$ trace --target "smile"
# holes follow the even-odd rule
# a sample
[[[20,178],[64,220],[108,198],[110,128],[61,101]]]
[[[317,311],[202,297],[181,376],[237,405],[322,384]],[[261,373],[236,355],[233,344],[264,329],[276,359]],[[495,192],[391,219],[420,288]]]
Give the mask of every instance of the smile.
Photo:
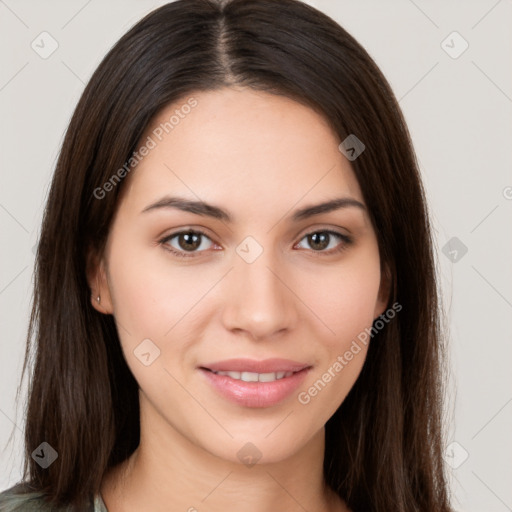
[[[240,380],[246,382],[271,382],[292,376],[294,372],[283,372],[285,371],[277,372],[263,373],[247,372],[225,371],[212,371],[217,375],[222,375],[227,376],[235,380]]]
[[[260,373],[255,372],[211,370],[203,367],[200,371],[214,391],[229,401],[243,407],[260,408],[275,406],[289,398],[304,381],[311,368],[310,366],[298,371],[280,371]]]

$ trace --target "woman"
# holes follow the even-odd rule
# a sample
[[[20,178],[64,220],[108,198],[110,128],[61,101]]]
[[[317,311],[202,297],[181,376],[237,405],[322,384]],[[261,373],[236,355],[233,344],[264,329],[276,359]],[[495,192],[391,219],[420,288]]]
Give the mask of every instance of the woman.
[[[237,503],[245,511],[450,511],[442,461],[440,313],[430,227],[424,193],[406,125],[390,86],[366,51],[341,27],[325,15],[296,0],[180,0],[155,10],[131,29],[107,55],[87,85],[67,131],[49,194],[37,256],[34,305],[24,370],[35,350],[26,425],[25,481],[0,495],[0,510],[29,510],[30,505],[55,510],[211,510],[225,510]]]

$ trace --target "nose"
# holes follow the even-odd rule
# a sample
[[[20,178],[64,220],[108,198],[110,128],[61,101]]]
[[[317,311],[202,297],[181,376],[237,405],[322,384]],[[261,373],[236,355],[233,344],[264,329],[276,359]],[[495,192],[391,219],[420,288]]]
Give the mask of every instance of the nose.
[[[297,308],[298,300],[293,293],[293,283],[289,283],[292,279],[289,273],[285,273],[282,267],[277,264],[276,259],[271,257],[271,250],[263,252],[256,261],[249,263],[240,258],[236,257],[234,267],[227,277],[225,285],[223,311],[222,317],[225,328],[233,332],[244,333],[255,340],[267,339],[294,328],[298,319]]]

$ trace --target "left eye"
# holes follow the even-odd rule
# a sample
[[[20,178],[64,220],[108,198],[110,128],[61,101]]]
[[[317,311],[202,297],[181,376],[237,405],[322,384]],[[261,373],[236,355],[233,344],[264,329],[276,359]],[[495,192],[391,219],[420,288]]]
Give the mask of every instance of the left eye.
[[[315,231],[304,236],[302,240],[306,239],[308,244],[312,247],[314,252],[330,253],[342,250],[351,243],[351,239],[347,236],[337,232],[331,231]],[[333,238],[339,239],[344,243],[331,245]]]
[[[188,230],[175,233],[164,238],[160,242],[168,251],[179,257],[193,257],[199,252],[203,252],[209,247],[204,247],[204,238],[213,244],[212,240],[204,232],[193,230]],[[306,234],[296,246],[299,246],[305,239],[314,253],[328,254],[344,250],[352,241],[350,237],[334,231],[324,230],[326,231],[317,231]],[[177,238],[177,246],[170,243]],[[342,242],[335,243],[336,238]]]

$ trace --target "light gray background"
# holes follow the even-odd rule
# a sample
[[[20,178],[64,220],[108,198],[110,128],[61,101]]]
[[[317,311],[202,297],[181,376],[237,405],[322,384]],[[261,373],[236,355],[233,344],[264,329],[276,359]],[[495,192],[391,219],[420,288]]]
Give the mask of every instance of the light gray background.
[[[438,247],[439,266],[449,323],[452,376],[446,412],[449,423],[448,443],[446,459],[451,466],[455,509],[471,512],[512,511],[512,443],[511,326],[512,300],[511,235],[512,191],[511,154],[512,68],[511,0],[448,1],[406,0],[318,0],[309,2],[335,19],[367,49],[392,84],[408,122],[427,190]],[[21,369],[30,302],[34,256],[44,202],[64,132],[84,85],[108,50],[128,28],[152,9],[164,3],[147,0],[76,0],[70,1],[0,0],[0,108],[1,114],[0,153],[0,218],[2,247],[0,273],[1,350],[0,359],[0,490],[12,485],[20,478],[24,403],[16,411],[14,397]],[[45,60],[30,47],[42,31],[48,31],[60,46]],[[465,255],[453,244],[447,248],[459,252],[445,255],[441,249],[455,236],[469,249]],[[456,59],[446,52],[459,52],[464,42],[449,34],[456,30],[470,46]],[[15,431],[14,443],[6,444],[13,427]]]

